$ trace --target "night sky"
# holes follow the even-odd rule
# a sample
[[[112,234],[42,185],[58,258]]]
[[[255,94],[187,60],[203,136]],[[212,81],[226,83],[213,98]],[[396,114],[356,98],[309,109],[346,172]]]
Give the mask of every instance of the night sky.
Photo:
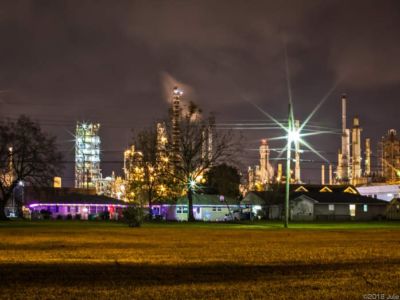
[[[245,99],[254,102],[279,119],[286,118],[288,97],[285,70],[284,44],[287,48],[296,118],[303,120],[333,85],[340,80],[335,90],[313,119],[316,123],[333,128],[340,128],[340,95],[347,92],[349,118],[358,115],[363,129],[362,137],[371,137],[375,149],[375,142],[390,128],[397,128],[400,103],[400,1],[214,1],[81,1],[33,1],[3,0],[0,4],[0,117],[14,119],[21,114],[26,114],[40,122],[45,130],[56,136],[67,161],[73,161],[73,133],[76,120],[101,122],[103,176],[109,175],[112,169],[120,173],[123,149],[130,143],[133,128],[137,130],[166,115],[168,104],[164,91],[176,82],[182,83],[188,99],[196,101],[205,111],[215,112],[218,122],[238,123],[267,119]],[[335,162],[340,140],[339,135],[327,135],[307,139],[329,159]],[[259,138],[279,135],[279,131],[259,131],[243,132],[247,139],[245,149],[257,148]],[[320,158],[314,157],[317,162],[305,164],[303,178],[318,181],[320,174]],[[243,153],[242,162],[256,164],[258,153],[249,149]],[[64,185],[72,185],[73,163],[66,163]]]

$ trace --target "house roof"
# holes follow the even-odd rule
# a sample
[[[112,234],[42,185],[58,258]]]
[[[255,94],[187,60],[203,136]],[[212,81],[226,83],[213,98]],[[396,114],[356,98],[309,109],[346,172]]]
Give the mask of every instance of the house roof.
[[[230,205],[239,205],[240,201],[230,197],[226,196],[224,196],[224,201],[220,201],[220,195],[212,194],[199,194],[195,193],[197,194],[193,194],[193,205],[226,205],[227,202],[229,206]],[[178,199],[176,203],[178,205],[186,205],[188,204],[188,200],[187,196],[179,198]]]
[[[400,198],[394,198],[389,202],[390,204],[388,205],[393,206],[391,205],[396,205],[400,204]]]
[[[359,194],[355,186],[351,185],[334,185],[308,184],[291,184],[290,187],[290,192],[301,192],[299,191],[306,192],[322,192],[343,193],[341,192],[348,193]],[[280,192],[284,192],[285,190],[285,185],[278,185],[274,187],[272,188]]]
[[[308,190],[312,190],[307,192],[302,189],[298,189],[298,192],[293,192],[297,189],[293,187],[291,188],[290,199],[292,200],[304,195],[315,200],[320,203],[350,203],[355,204],[359,203],[368,204],[387,204],[387,202],[385,201],[369,197],[363,196],[359,194],[354,194],[353,191],[349,192],[343,192],[350,186],[343,186],[340,188],[331,188],[331,186],[326,186],[332,191],[330,192],[325,190],[321,191],[325,186],[318,185],[314,185]],[[261,191],[249,192],[240,204],[249,205],[272,205],[283,204],[285,195],[283,191],[276,191],[278,192],[268,191]],[[311,185],[305,185],[305,188],[309,187]],[[296,185],[299,187],[303,185]],[[317,187],[320,187],[319,191]]]
[[[387,202],[382,200],[377,199],[360,195],[356,195],[347,193],[331,193],[321,192],[323,193],[316,192],[311,193],[293,193],[290,198],[295,199],[303,195],[304,195],[320,203],[324,203],[337,204],[341,203],[362,204],[378,204],[387,205]]]
[[[249,192],[241,202],[241,204],[262,205],[269,204],[267,205],[275,204],[279,204],[283,203],[284,195],[283,193],[268,191],[251,191],[253,192]]]
[[[54,193],[52,194],[42,195],[35,197],[30,197],[25,199],[24,203],[28,205],[32,204],[41,203],[58,204],[56,203],[65,204],[93,204],[116,205],[127,205],[127,203],[121,200],[120,200],[102,195],[93,195],[74,193],[64,194],[60,194]]]

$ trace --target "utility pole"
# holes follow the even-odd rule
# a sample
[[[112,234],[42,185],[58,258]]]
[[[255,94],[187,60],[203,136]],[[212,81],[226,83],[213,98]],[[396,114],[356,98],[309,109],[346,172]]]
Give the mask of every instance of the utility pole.
[[[290,165],[291,157],[291,145],[292,143],[291,138],[292,138],[290,133],[292,132],[292,110],[290,102],[289,105],[289,111],[287,133],[287,149],[286,170],[286,176],[285,197],[285,218],[284,227],[288,229],[289,215],[289,204],[290,184],[291,173],[290,170],[291,163]]]

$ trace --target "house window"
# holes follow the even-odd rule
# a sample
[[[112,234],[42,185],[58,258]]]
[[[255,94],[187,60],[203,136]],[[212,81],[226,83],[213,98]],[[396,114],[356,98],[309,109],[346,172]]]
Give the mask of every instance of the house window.
[[[197,207],[197,214],[200,214],[200,207]]]
[[[334,211],[334,204],[329,204],[329,211]]]
[[[181,207],[178,206],[176,212],[178,213],[182,213],[182,211]]]
[[[217,210],[220,211],[222,210],[221,207],[218,207]]]
[[[70,213],[71,211],[71,207],[69,206],[67,206],[67,212]]]
[[[351,217],[355,217],[356,213],[356,205],[354,204],[350,204],[349,207],[350,211],[350,215]]]
[[[185,205],[183,208],[182,206],[182,212],[184,213],[188,213],[188,209]]]
[[[214,207],[213,206],[212,211],[216,211],[216,207]]]
[[[368,212],[368,205],[366,204],[363,205],[363,210],[364,212]]]

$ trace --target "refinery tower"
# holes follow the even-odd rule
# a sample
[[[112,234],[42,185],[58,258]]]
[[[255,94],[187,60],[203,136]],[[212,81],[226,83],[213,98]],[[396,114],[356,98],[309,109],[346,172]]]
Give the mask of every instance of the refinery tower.
[[[100,124],[84,123],[78,122],[76,126],[75,141],[75,188],[95,188],[95,182],[101,178],[100,159],[100,139],[99,134]]]

